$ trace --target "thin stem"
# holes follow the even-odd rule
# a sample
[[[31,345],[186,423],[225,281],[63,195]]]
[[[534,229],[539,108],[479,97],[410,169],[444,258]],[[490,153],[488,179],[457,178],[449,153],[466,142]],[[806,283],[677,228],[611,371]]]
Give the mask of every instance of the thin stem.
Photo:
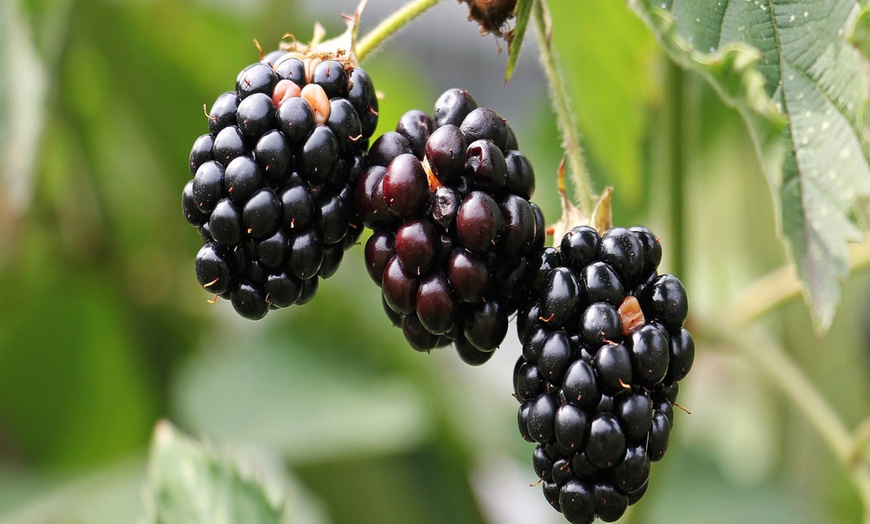
[[[781,305],[800,296],[803,289],[790,264],[775,270],[760,278],[746,288],[732,303],[728,310],[736,325],[743,325],[748,324]],[[870,243],[863,243],[855,246],[852,251],[850,265],[852,271],[870,267]]]
[[[669,247],[672,251],[673,268],[672,272],[681,278],[685,278],[685,206],[684,190],[685,178],[685,152],[693,149],[686,143],[687,137],[685,131],[686,117],[684,107],[687,103],[685,89],[686,75],[683,69],[672,61],[668,61],[667,83],[668,95],[668,180],[670,223],[670,232],[671,236],[668,240]]]
[[[390,16],[382,21],[358,42],[356,48],[356,53],[357,59],[361,62],[368,55],[374,51],[382,44],[397,32],[417,17],[429,9],[435,6],[440,0],[415,0],[406,4],[401,8]]]
[[[708,321],[696,318],[699,329],[737,348],[760,368],[764,377],[775,386],[802,412],[806,419],[828,446],[849,475],[862,501],[865,512],[865,522],[870,522],[870,473],[865,463],[855,460],[855,443],[852,436],[837,414],[802,371],[781,347],[760,331],[754,330],[729,329],[730,322]]]
[[[540,54],[540,60],[548,81],[551,97],[568,160],[575,186],[577,202],[580,208],[585,214],[590,215],[593,211],[595,199],[593,195],[591,179],[583,157],[580,134],[573,119],[574,112],[571,108],[570,99],[567,93],[565,83],[558,68],[547,38],[547,26],[540,2],[535,2],[533,10],[533,16]]]

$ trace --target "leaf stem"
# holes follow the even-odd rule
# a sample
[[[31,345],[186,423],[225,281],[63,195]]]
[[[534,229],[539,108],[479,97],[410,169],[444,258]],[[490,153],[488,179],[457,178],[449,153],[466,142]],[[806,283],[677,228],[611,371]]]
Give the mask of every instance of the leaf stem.
[[[365,57],[374,51],[382,44],[397,32],[420,15],[437,4],[441,0],[413,0],[382,21],[373,29],[368,33],[357,43],[356,52],[357,59],[362,62]]]
[[[533,7],[533,14],[535,29],[538,40],[540,54],[539,58],[548,81],[553,108],[556,114],[558,126],[563,139],[563,147],[566,153],[575,185],[576,199],[581,210],[588,215],[592,214],[595,200],[592,190],[592,182],[583,157],[580,135],[573,118],[574,113],[572,109],[564,80],[557,66],[548,38],[548,29],[543,10],[542,4],[543,0],[538,0]]]
[[[809,423],[817,432],[849,475],[858,493],[864,508],[864,522],[870,524],[870,470],[864,462],[856,459],[856,449],[855,440],[837,414],[802,371],[780,346],[759,330],[733,329],[731,322],[713,321],[694,318],[698,329],[738,349],[758,366],[769,382],[777,387],[804,416]]]
[[[746,325],[759,318],[783,304],[800,296],[803,290],[800,282],[796,277],[793,266],[789,264],[773,271],[761,277],[748,286],[731,304],[728,310],[736,325]],[[851,255],[850,267],[852,272],[870,267],[870,243],[867,242],[854,246]]]

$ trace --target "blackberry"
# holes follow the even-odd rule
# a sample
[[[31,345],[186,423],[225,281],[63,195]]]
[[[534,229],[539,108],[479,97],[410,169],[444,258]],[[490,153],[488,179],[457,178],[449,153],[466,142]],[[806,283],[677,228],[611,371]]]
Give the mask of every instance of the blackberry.
[[[541,264],[532,261],[544,243],[544,217],[537,205],[529,201],[534,190],[534,172],[530,162],[516,147],[516,139],[504,120],[493,110],[480,107],[467,91],[452,88],[437,98],[432,115],[419,110],[408,111],[400,119],[394,131],[386,132],[371,144],[369,166],[357,180],[355,201],[360,222],[374,230],[365,250],[366,266],[373,281],[380,287],[394,325],[401,328],[412,347],[423,351],[453,343],[463,361],[477,365],[486,361],[507,335],[508,321],[527,292],[529,270]],[[552,373],[562,373],[568,364],[568,344],[566,340],[560,350],[546,353],[552,361]],[[577,278],[569,291],[580,291]],[[541,414],[533,410],[535,421]]]
[[[196,276],[203,289],[229,300],[241,317],[260,319],[270,310],[311,301],[318,287],[317,278],[325,279],[336,272],[344,253],[358,239],[362,225],[355,213],[354,186],[367,165],[366,149],[377,122],[377,104],[374,87],[367,73],[355,65],[355,59],[339,52],[330,59],[322,51],[301,49],[272,52],[239,72],[234,89],[218,96],[208,114],[208,132],[195,140],[189,156],[189,168],[193,176],[182,191],[182,208],[186,221],[199,230],[205,244],[196,257]]]
[[[660,241],[646,228],[613,228],[601,234],[589,226],[571,228],[559,241],[559,249],[545,248],[529,259],[524,298],[518,316],[517,330],[524,349],[514,368],[514,395],[521,404],[517,420],[522,438],[537,444],[533,453],[533,469],[542,482],[545,499],[571,522],[588,524],[596,518],[609,522],[619,519],[629,505],[637,502],[647,489],[651,463],[663,458],[669,443],[679,382],[689,373],[694,359],[694,340],[684,327],[688,306],[685,289],[676,277],[656,273],[662,255]],[[569,468],[555,468],[559,464],[570,464]]]

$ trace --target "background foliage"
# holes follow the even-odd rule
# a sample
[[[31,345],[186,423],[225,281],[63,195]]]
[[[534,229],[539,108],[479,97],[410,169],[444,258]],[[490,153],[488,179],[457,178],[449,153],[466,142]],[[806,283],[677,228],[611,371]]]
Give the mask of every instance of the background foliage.
[[[293,522],[545,523],[561,521],[540,495],[530,463],[532,446],[521,441],[515,426],[516,401],[511,396],[511,370],[520,350],[512,334],[485,367],[468,369],[451,350],[417,355],[383,316],[377,291],[364,272],[361,249],[354,249],[310,305],[272,314],[257,324],[238,319],[224,300],[210,307],[192,272],[198,237],[181,217],[180,196],[190,144],[207,128],[201,107],[232,87],[237,71],[257,58],[254,37],[267,49],[288,32],[306,40],[316,19],[336,34],[356,1],[251,0],[13,0],[0,3],[0,286],[5,305],[0,316],[0,521],[8,523],[113,522],[143,520],[154,500],[145,494],[148,446],[160,418],[230,454],[241,468],[266,484],[270,500],[287,500],[285,518]],[[674,67],[645,23],[624,3],[551,0],[554,47],[563,65],[596,189],[613,185],[616,224],[645,223],[660,235],[667,254],[661,268],[680,277],[690,291],[691,317],[715,324],[758,279],[788,263],[777,229],[778,212],[744,121],[699,75]],[[781,396],[772,377],[728,344],[700,329],[695,369],[684,382],[680,400],[693,414],[678,413],[670,453],[653,468],[650,492],[625,520],[636,522],[856,522],[862,514],[860,499],[833,455],[799,411]],[[505,58],[494,38],[480,36],[465,7],[448,0],[423,16],[364,64],[382,93],[380,134],[410,108],[430,109],[439,92],[461,86],[509,120],[538,175],[536,199],[551,222],[559,215],[554,174],[563,154],[531,37],[526,42],[511,83],[503,84]],[[794,298],[753,322],[761,352],[769,341],[786,349],[851,430],[870,414],[870,276],[854,269],[831,328],[824,337],[814,336],[807,306]],[[366,7],[361,34],[400,5],[399,0],[381,0]]]

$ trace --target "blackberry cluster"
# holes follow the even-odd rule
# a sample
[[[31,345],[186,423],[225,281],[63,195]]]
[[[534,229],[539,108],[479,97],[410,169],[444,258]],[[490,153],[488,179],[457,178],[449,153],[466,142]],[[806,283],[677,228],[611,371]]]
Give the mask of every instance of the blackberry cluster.
[[[435,103],[433,117],[416,109],[403,114],[394,132],[386,132],[371,145],[368,168],[356,182],[356,209],[363,223],[374,230],[365,247],[365,259],[371,279],[382,288],[384,308],[394,325],[399,326],[412,347],[422,352],[453,343],[464,361],[476,365],[487,361],[508,332],[508,316],[515,312],[522,297],[531,255],[543,247],[545,235],[543,214],[530,200],[535,185],[533,167],[519,150],[514,132],[494,110],[481,107],[467,91],[452,88],[441,95]]]
[[[365,167],[365,150],[377,124],[378,105],[372,81],[364,70],[342,61],[275,51],[243,69],[237,77],[235,90],[219,95],[208,114],[209,133],[196,138],[188,162],[193,177],[183,189],[182,202],[185,219],[201,233],[204,244],[194,259],[197,279],[205,290],[229,300],[240,316],[259,320],[270,310],[308,302],[319,287],[317,277],[328,278],[336,271],[346,249],[354,244],[363,230],[354,213],[354,182]]]
[[[518,316],[518,332],[524,348],[514,370],[514,392],[521,405],[518,412],[519,430],[525,440],[538,443],[533,455],[533,466],[541,481],[546,500],[572,523],[590,523],[597,517],[609,523],[618,519],[630,504],[637,502],[647,490],[651,462],[661,460],[668,446],[679,382],[690,370],[694,357],[694,341],[683,325],[688,310],[685,288],[675,276],[656,274],[662,253],[659,241],[647,228],[611,228],[601,235],[588,225],[570,229],[561,240],[560,249],[544,248],[535,262],[537,270],[530,285],[531,298]]]

